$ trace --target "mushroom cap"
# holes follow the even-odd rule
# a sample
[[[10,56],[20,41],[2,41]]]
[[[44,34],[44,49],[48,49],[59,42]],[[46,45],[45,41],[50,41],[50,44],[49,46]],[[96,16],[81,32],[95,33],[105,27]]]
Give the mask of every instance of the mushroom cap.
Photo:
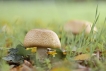
[[[60,48],[61,46],[60,41],[56,33],[51,30],[43,29],[33,29],[29,31],[26,35],[24,41],[24,46],[27,47],[42,47],[49,48],[47,47],[56,48]]]
[[[78,34],[85,30],[85,34],[89,34],[91,30],[92,24],[91,22],[78,20],[72,20],[70,21],[64,25],[64,30],[67,32],[72,32],[74,34]],[[97,29],[94,25],[93,31],[97,32]]]

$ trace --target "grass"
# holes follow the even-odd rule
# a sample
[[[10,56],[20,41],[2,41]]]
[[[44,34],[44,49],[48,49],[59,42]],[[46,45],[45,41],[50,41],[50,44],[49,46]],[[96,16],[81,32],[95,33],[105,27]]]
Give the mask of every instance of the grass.
[[[0,48],[7,49],[11,47],[15,47],[18,44],[23,43],[24,38],[26,34],[30,29],[37,28],[45,28],[50,29],[56,32],[61,38],[61,44],[63,49],[65,48],[69,53],[67,54],[66,59],[71,62],[73,62],[72,61],[76,55],[77,55],[81,52],[86,54],[89,53],[92,55],[97,49],[102,52],[101,60],[96,60],[94,57],[94,59],[90,61],[94,61],[94,65],[92,62],[88,61],[88,66],[95,71],[99,70],[100,71],[105,71],[105,67],[106,61],[105,62],[106,54],[106,39],[105,35],[106,35],[105,29],[106,27],[104,26],[105,24],[105,13],[106,11],[104,2],[100,2],[96,3],[97,2],[77,3],[66,3],[50,1],[51,2],[15,2],[2,2],[1,0],[0,5]],[[93,34],[92,32],[89,36],[90,37],[86,37],[83,33],[79,35],[75,36],[74,35],[70,36],[66,35],[66,33],[62,30],[62,26],[68,21],[71,19],[78,19],[87,20],[95,23],[93,24],[96,25],[98,29],[98,33]],[[5,51],[3,55],[2,53],[2,49],[0,49],[0,60],[2,60],[2,58],[1,57],[5,55]],[[8,68],[4,61],[3,63],[2,70],[7,67]],[[3,27],[4,27],[6,26],[5,32],[2,32],[3,30],[2,26]],[[76,50],[75,53],[72,52],[73,48],[77,49]],[[95,14],[95,9],[97,5],[98,3],[98,9],[97,7],[96,12]],[[12,44],[7,47],[6,48],[7,44]],[[72,67],[73,67],[73,65],[69,65]],[[96,66],[95,67],[95,68],[92,67]],[[99,12],[100,14],[97,13]]]

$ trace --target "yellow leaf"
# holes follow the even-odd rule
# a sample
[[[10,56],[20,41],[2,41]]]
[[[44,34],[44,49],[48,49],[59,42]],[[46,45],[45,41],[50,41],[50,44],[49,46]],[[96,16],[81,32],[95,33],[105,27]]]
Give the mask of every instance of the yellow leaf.
[[[31,50],[32,53],[35,53],[37,51],[37,47],[29,47],[31,48],[26,48],[26,50]]]
[[[50,71],[71,71],[69,68],[65,67],[57,67],[55,68],[54,68]]]
[[[56,50],[52,51],[48,51],[48,54],[53,55],[51,56],[55,57],[56,53],[57,55]]]
[[[75,60],[88,60],[90,58],[90,54],[82,54],[77,56],[76,55]]]
[[[31,51],[33,53],[35,53],[37,49],[36,47],[33,47]]]

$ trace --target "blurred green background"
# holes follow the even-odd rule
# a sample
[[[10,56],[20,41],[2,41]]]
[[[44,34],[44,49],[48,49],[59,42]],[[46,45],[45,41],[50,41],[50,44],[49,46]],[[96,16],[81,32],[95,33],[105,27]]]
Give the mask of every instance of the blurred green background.
[[[19,41],[23,42],[24,37],[27,31],[34,28],[45,28],[53,30],[54,30],[56,33],[58,29],[59,31],[59,26],[64,24],[68,22],[68,21],[73,19],[86,20],[92,22],[94,22],[95,18],[95,14],[97,5],[98,5],[98,13],[100,13],[99,18],[99,19],[96,25],[98,29],[102,26],[103,26],[104,20],[106,16],[106,1],[96,0],[40,0],[42,1],[36,0],[28,0],[30,1],[22,0],[12,0],[14,1],[1,0],[0,3],[0,27],[2,30],[4,26],[4,29],[6,25],[7,32],[11,34],[15,37],[18,38]]]
[[[40,21],[41,20],[46,23],[53,21],[57,21],[65,23],[66,22],[70,20],[71,19],[80,19],[87,20],[93,22],[94,20],[96,7],[98,4],[98,8],[100,15],[100,22],[102,22],[104,20],[106,11],[105,6],[106,8],[106,2],[104,1],[95,1],[91,0],[93,1],[85,0],[86,1],[82,0],[78,0],[66,1],[68,0],[64,1],[65,0],[61,1],[49,0],[45,1],[43,0],[41,1],[0,1],[0,20],[6,20],[10,22],[10,23],[14,23],[15,24],[14,22],[18,20],[23,21],[24,23],[24,21],[30,24],[35,21],[38,20]]]

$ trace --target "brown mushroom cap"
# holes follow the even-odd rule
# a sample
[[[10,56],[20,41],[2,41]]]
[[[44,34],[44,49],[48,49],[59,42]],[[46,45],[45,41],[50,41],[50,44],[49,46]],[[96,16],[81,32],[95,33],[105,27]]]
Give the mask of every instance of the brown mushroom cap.
[[[72,32],[74,34],[78,34],[82,32],[84,29],[85,31],[85,33],[88,34],[90,33],[92,25],[92,23],[87,21],[76,20],[72,20],[70,21],[64,25],[64,30],[67,32]],[[97,31],[97,28],[95,27],[94,26],[93,31]]]
[[[44,29],[33,29],[29,31],[26,35],[24,41],[24,46],[27,47],[43,47],[48,48],[49,47],[56,48],[60,48],[61,46],[60,41],[56,33],[50,30]]]

